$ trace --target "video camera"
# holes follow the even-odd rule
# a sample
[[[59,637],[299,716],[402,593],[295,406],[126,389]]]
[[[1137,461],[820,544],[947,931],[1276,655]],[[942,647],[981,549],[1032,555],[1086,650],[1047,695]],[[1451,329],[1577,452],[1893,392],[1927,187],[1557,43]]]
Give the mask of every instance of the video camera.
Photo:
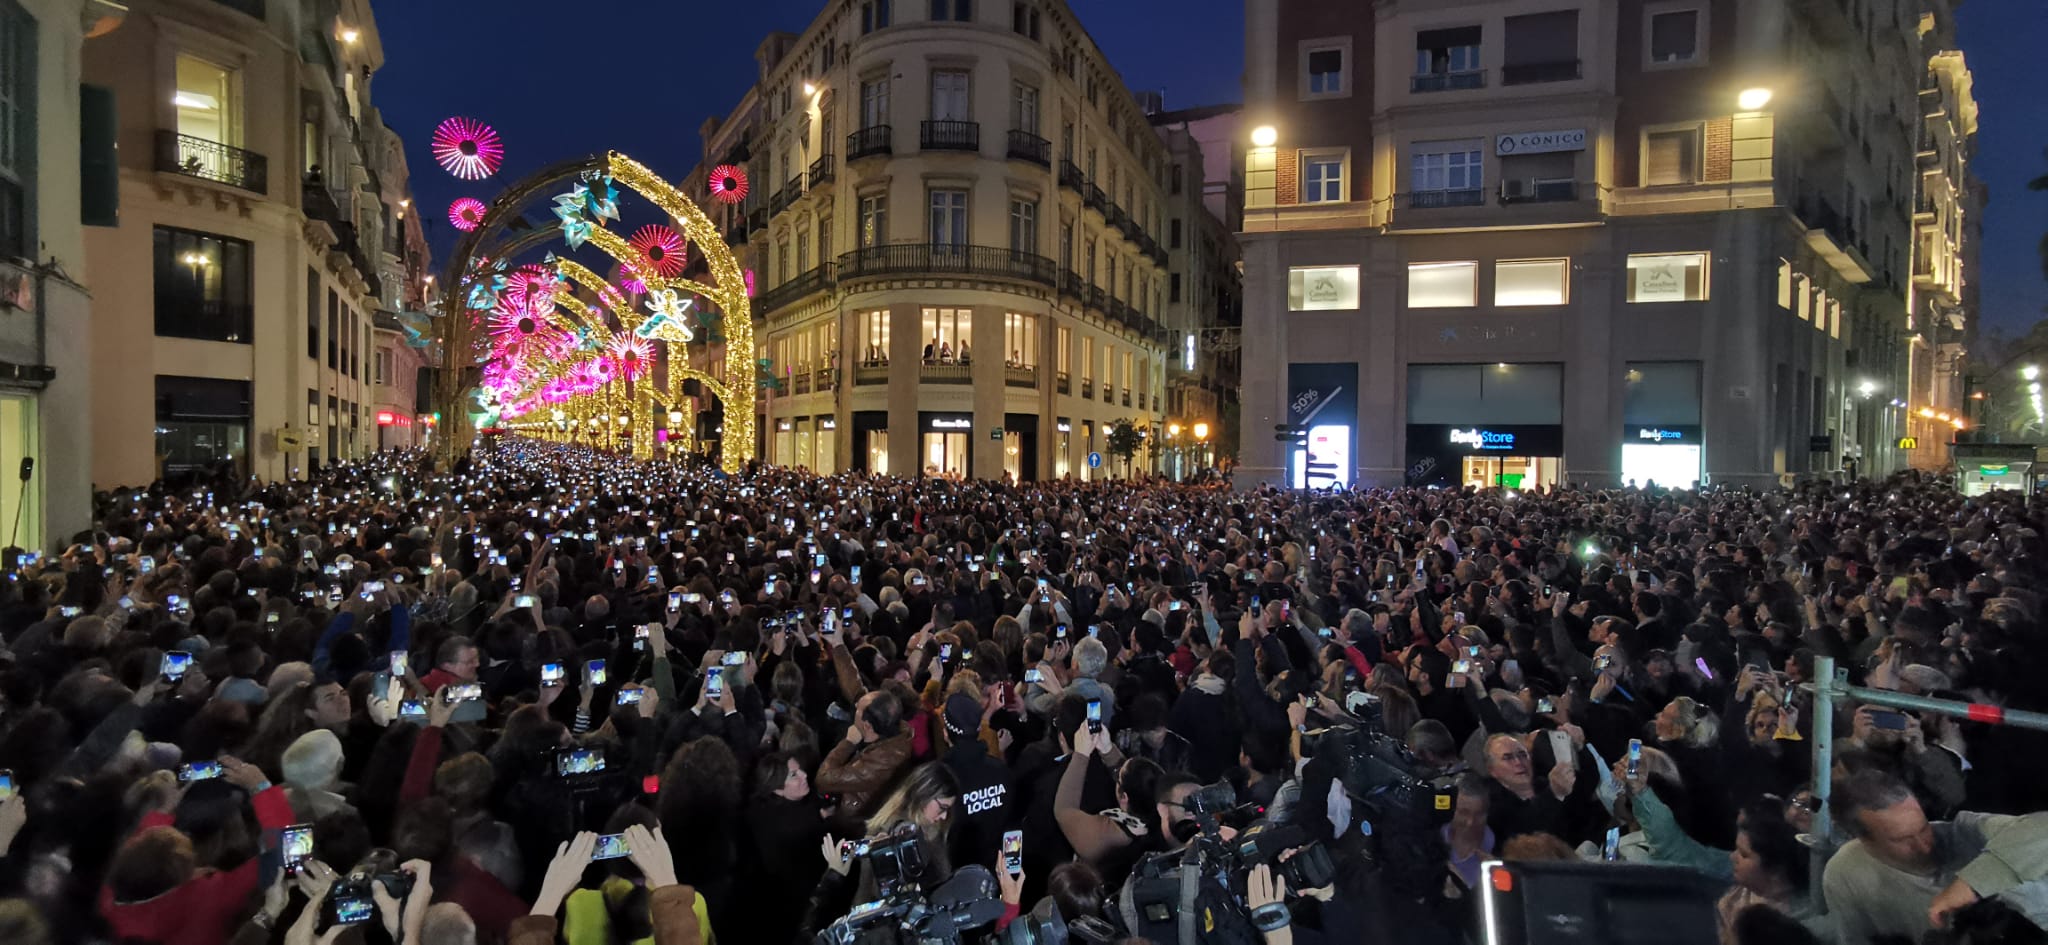
[[[848,915],[816,935],[815,945],[955,945],[963,940],[963,934],[996,922],[1005,910],[995,878],[988,868],[973,864],[962,868],[927,897],[919,885],[929,866],[924,857],[917,828],[906,824],[892,833],[860,840],[852,848],[875,877],[880,898],[856,906]]]

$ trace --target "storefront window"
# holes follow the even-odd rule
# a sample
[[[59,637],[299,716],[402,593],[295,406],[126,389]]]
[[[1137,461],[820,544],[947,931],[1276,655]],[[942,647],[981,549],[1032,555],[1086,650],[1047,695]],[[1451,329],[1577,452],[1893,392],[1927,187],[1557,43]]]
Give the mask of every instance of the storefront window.
[[[1568,301],[1569,260],[1565,259],[1537,259],[1533,260],[1501,260],[1496,263],[1495,305],[1501,307],[1561,305]]]
[[[1290,269],[1288,283],[1288,307],[1290,311],[1340,310],[1356,310],[1359,306],[1359,266],[1340,266],[1336,267],[1296,267]]]
[[[1096,452],[1095,427],[1093,421],[1082,421],[1082,444],[1081,448],[1083,465],[1080,471],[1080,478],[1085,481],[1096,477],[1097,470],[1090,467],[1086,464],[1086,455]]]
[[[923,471],[926,476],[958,478],[966,478],[968,471],[969,434],[965,433],[939,432],[928,432],[923,435],[922,457],[924,466]]]
[[[831,475],[837,472],[836,461],[836,422],[830,419],[820,419],[816,437],[814,470],[823,475]]]
[[[1072,435],[1070,421],[1059,420],[1056,427],[1056,442],[1054,456],[1054,475],[1055,479],[1067,477],[1071,470],[1071,447]]]
[[[884,430],[868,431],[866,446],[869,472],[879,475],[885,475],[891,472],[888,459],[889,453],[888,432]]]
[[[1408,307],[1413,308],[1468,307],[1476,305],[1476,261],[1413,263],[1408,266]]]
[[[1023,467],[1022,435],[1016,432],[1006,431],[1004,435],[1004,454],[1003,459],[1005,472],[1013,482],[1023,482],[1025,478]]]
[[[1633,255],[1628,258],[1628,301],[1632,303],[1691,301],[1705,300],[1708,296],[1708,261],[1706,252],[1656,255]]]

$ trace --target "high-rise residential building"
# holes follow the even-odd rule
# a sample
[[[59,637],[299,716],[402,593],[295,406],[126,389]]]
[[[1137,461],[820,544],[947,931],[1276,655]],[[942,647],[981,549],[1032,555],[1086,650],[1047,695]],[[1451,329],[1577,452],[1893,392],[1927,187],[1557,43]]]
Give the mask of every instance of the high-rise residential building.
[[[1167,147],[1171,162],[1167,185],[1167,289],[1161,319],[1168,337],[1166,429],[1161,472],[1177,480],[1217,467],[1219,458],[1235,456],[1239,444],[1238,357],[1241,345],[1242,287],[1236,232],[1242,223],[1241,126],[1240,106],[1234,104],[1151,112],[1148,118]]]
[[[82,472],[91,466],[90,409],[95,387],[111,383],[104,375],[96,380],[89,362],[90,287],[107,285],[106,274],[95,284],[85,258],[86,225],[105,222],[113,212],[111,177],[104,163],[112,158],[112,143],[105,135],[112,112],[105,90],[81,86],[78,53],[87,37],[121,29],[125,4],[87,0],[0,0],[0,169],[0,525],[9,546],[54,552],[93,521],[91,484]]]
[[[745,167],[752,189],[740,205],[705,202],[755,279],[756,359],[767,363],[758,446],[767,462],[817,469],[1026,480],[1110,475],[1126,469],[1109,448],[1109,430],[1125,419],[1147,436],[1128,468],[1153,469],[1163,431],[1167,335],[1158,322],[1166,296],[1167,149],[1104,56],[1061,0],[865,0],[828,5],[802,34],[773,33],[758,47],[759,81],[728,116],[703,128],[706,161],[689,182],[700,195],[710,167]],[[700,436],[716,436],[715,414]]]
[[[377,312],[403,312],[409,283],[424,278],[425,249],[415,221],[405,221],[401,150],[371,101],[372,78],[384,58],[368,0],[131,0],[123,27],[84,44],[84,81],[109,89],[118,106],[120,220],[87,236],[87,256],[97,279],[93,300],[91,359],[99,383],[92,395],[93,483],[105,489],[202,471],[284,478],[318,464],[360,456],[377,448],[374,326]]]
[[[1245,462],[1239,480],[1375,485],[1762,484],[1801,474],[1880,473],[1905,465],[1898,445],[1919,406],[1908,387],[1908,320],[1924,57],[1919,4],[1905,0],[1578,0],[1374,0],[1248,0],[1245,188]],[[1305,449],[1268,434],[1301,427]]]
[[[1977,316],[1968,287],[1975,277],[1970,265],[1981,222],[1982,202],[1969,173],[1978,119],[1970,72],[1957,42],[1953,3],[1948,0],[1922,0],[1918,23],[1919,50],[1924,63],[1919,75],[1916,186],[1912,208],[1913,238],[1908,379],[1911,405],[1901,443],[1913,467],[1948,471],[1953,418],[1978,416],[1967,400],[1964,367]]]

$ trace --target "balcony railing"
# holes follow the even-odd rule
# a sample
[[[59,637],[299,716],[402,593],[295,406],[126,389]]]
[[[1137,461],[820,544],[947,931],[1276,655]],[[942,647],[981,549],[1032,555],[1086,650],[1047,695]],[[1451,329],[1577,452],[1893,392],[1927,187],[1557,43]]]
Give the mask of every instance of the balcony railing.
[[[1060,291],[1064,294],[1079,299],[1085,299],[1087,286],[1078,273],[1068,269],[1062,269]]]
[[[747,217],[747,222],[750,233],[766,230],[770,212],[764,208],[758,208],[751,211]]]
[[[787,209],[801,189],[796,180],[787,183],[780,189],[772,193],[769,198],[769,212],[771,216],[776,215]]]
[[[1576,181],[1569,179],[1535,179],[1531,180],[1510,180],[1502,182],[1499,201],[1503,204],[1554,202],[1570,202],[1578,199]]]
[[[1060,167],[1060,185],[1074,190],[1078,193],[1086,194],[1087,180],[1081,169],[1070,160],[1062,160]]]
[[[827,368],[820,368],[814,372],[814,390],[821,392],[832,390],[836,385],[833,369]]]
[[[1084,399],[1092,399],[1094,394],[1093,381],[1091,377],[1082,377],[1080,385],[1080,397]]]
[[[1106,292],[1099,286],[1092,284],[1088,286],[1086,307],[1099,312],[1105,311]]]
[[[835,282],[836,266],[830,262],[806,271],[759,296],[753,306],[755,313],[764,315],[775,311],[825,289]]]
[[[1411,209],[1432,209],[1437,208],[1482,206],[1485,202],[1483,189],[1475,189],[1465,190],[1451,190],[1417,191],[1408,195],[1408,204]]]
[[[1083,193],[1085,206],[1101,211],[1106,207],[1108,200],[1106,193],[1097,185],[1091,182],[1086,185]]]
[[[925,383],[960,384],[972,384],[972,364],[933,362],[921,364],[919,370],[920,380]]]
[[[854,380],[855,386],[864,386],[882,384],[886,384],[889,378],[890,368],[888,361],[865,362],[855,367]]]
[[[156,170],[212,181],[259,194],[267,194],[268,174],[266,156],[210,140],[181,134],[169,129],[159,129],[156,140]]]
[[[876,125],[853,132],[847,139],[846,154],[849,161],[876,155],[887,155],[892,153],[891,136],[891,125]]]
[[[1055,379],[1056,393],[1063,395],[1071,394],[1071,377],[1069,372],[1063,371],[1055,372]]]
[[[928,121],[921,122],[920,133],[920,149],[925,150],[979,151],[979,122],[946,120],[942,121]]]
[[[944,273],[1013,278],[1040,283],[1048,287],[1057,287],[1059,274],[1053,260],[1033,254],[1001,248],[960,244],[894,244],[860,249],[841,256],[838,262],[838,279],[845,280],[872,276],[904,274]]]
[[[807,394],[811,392],[812,373],[807,369],[794,372],[791,378],[792,394]]]
[[[835,165],[834,156],[828,153],[823,155],[811,164],[808,171],[809,184],[810,188],[817,188],[823,184],[833,182],[835,175]]]
[[[1128,387],[1121,390],[1121,405],[1128,408],[1132,406],[1132,392]]]
[[[1038,386],[1038,372],[1036,368],[1031,366],[1023,366],[1011,364],[1005,366],[1005,385],[1009,387],[1034,388]]]
[[[747,241],[748,230],[743,217],[726,231],[725,238],[728,244],[736,246],[742,245]]]
[[[1129,220],[1127,213],[1124,209],[1114,203],[1109,203],[1104,209],[1105,221],[1107,225],[1121,230],[1125,227]]]
[[[1008,133],[1008,157],[1026,161],[1050,168],[1050,141],[1026,131],[1013,130]]]
[[[1501,81],[1504,86],[1575,80],[1581,78],[1581,62],[1576,59],[1544,62],[1503,65]]]
[[[1479,89],[1485,87],[1485,69],[1457,72],[1436,72],[1413,75],[1411,79],[1411,92],[1435,92],[1453,90]]]

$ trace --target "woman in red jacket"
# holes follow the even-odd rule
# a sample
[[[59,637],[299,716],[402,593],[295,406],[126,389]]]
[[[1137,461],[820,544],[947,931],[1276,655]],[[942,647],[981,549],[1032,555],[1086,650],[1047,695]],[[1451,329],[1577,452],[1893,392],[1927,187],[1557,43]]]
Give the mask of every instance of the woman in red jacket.
[[[174,826],[172,812],[180,794],[163,790],[164,801],[142,819],[135,833],[114,856],[98,905],[116,939],[161,943],[165,945],[216,945],[231,938],[236,922],[247,909],[258,882],[258,859],[253,857],[228,870],[202,868],[191,838]],[[258,768],[226,756],[221,759],[223,779],[249,792],[259,824],[266,829],[279,829],[292,823],[293,812],[283,790],[269,785]]]

